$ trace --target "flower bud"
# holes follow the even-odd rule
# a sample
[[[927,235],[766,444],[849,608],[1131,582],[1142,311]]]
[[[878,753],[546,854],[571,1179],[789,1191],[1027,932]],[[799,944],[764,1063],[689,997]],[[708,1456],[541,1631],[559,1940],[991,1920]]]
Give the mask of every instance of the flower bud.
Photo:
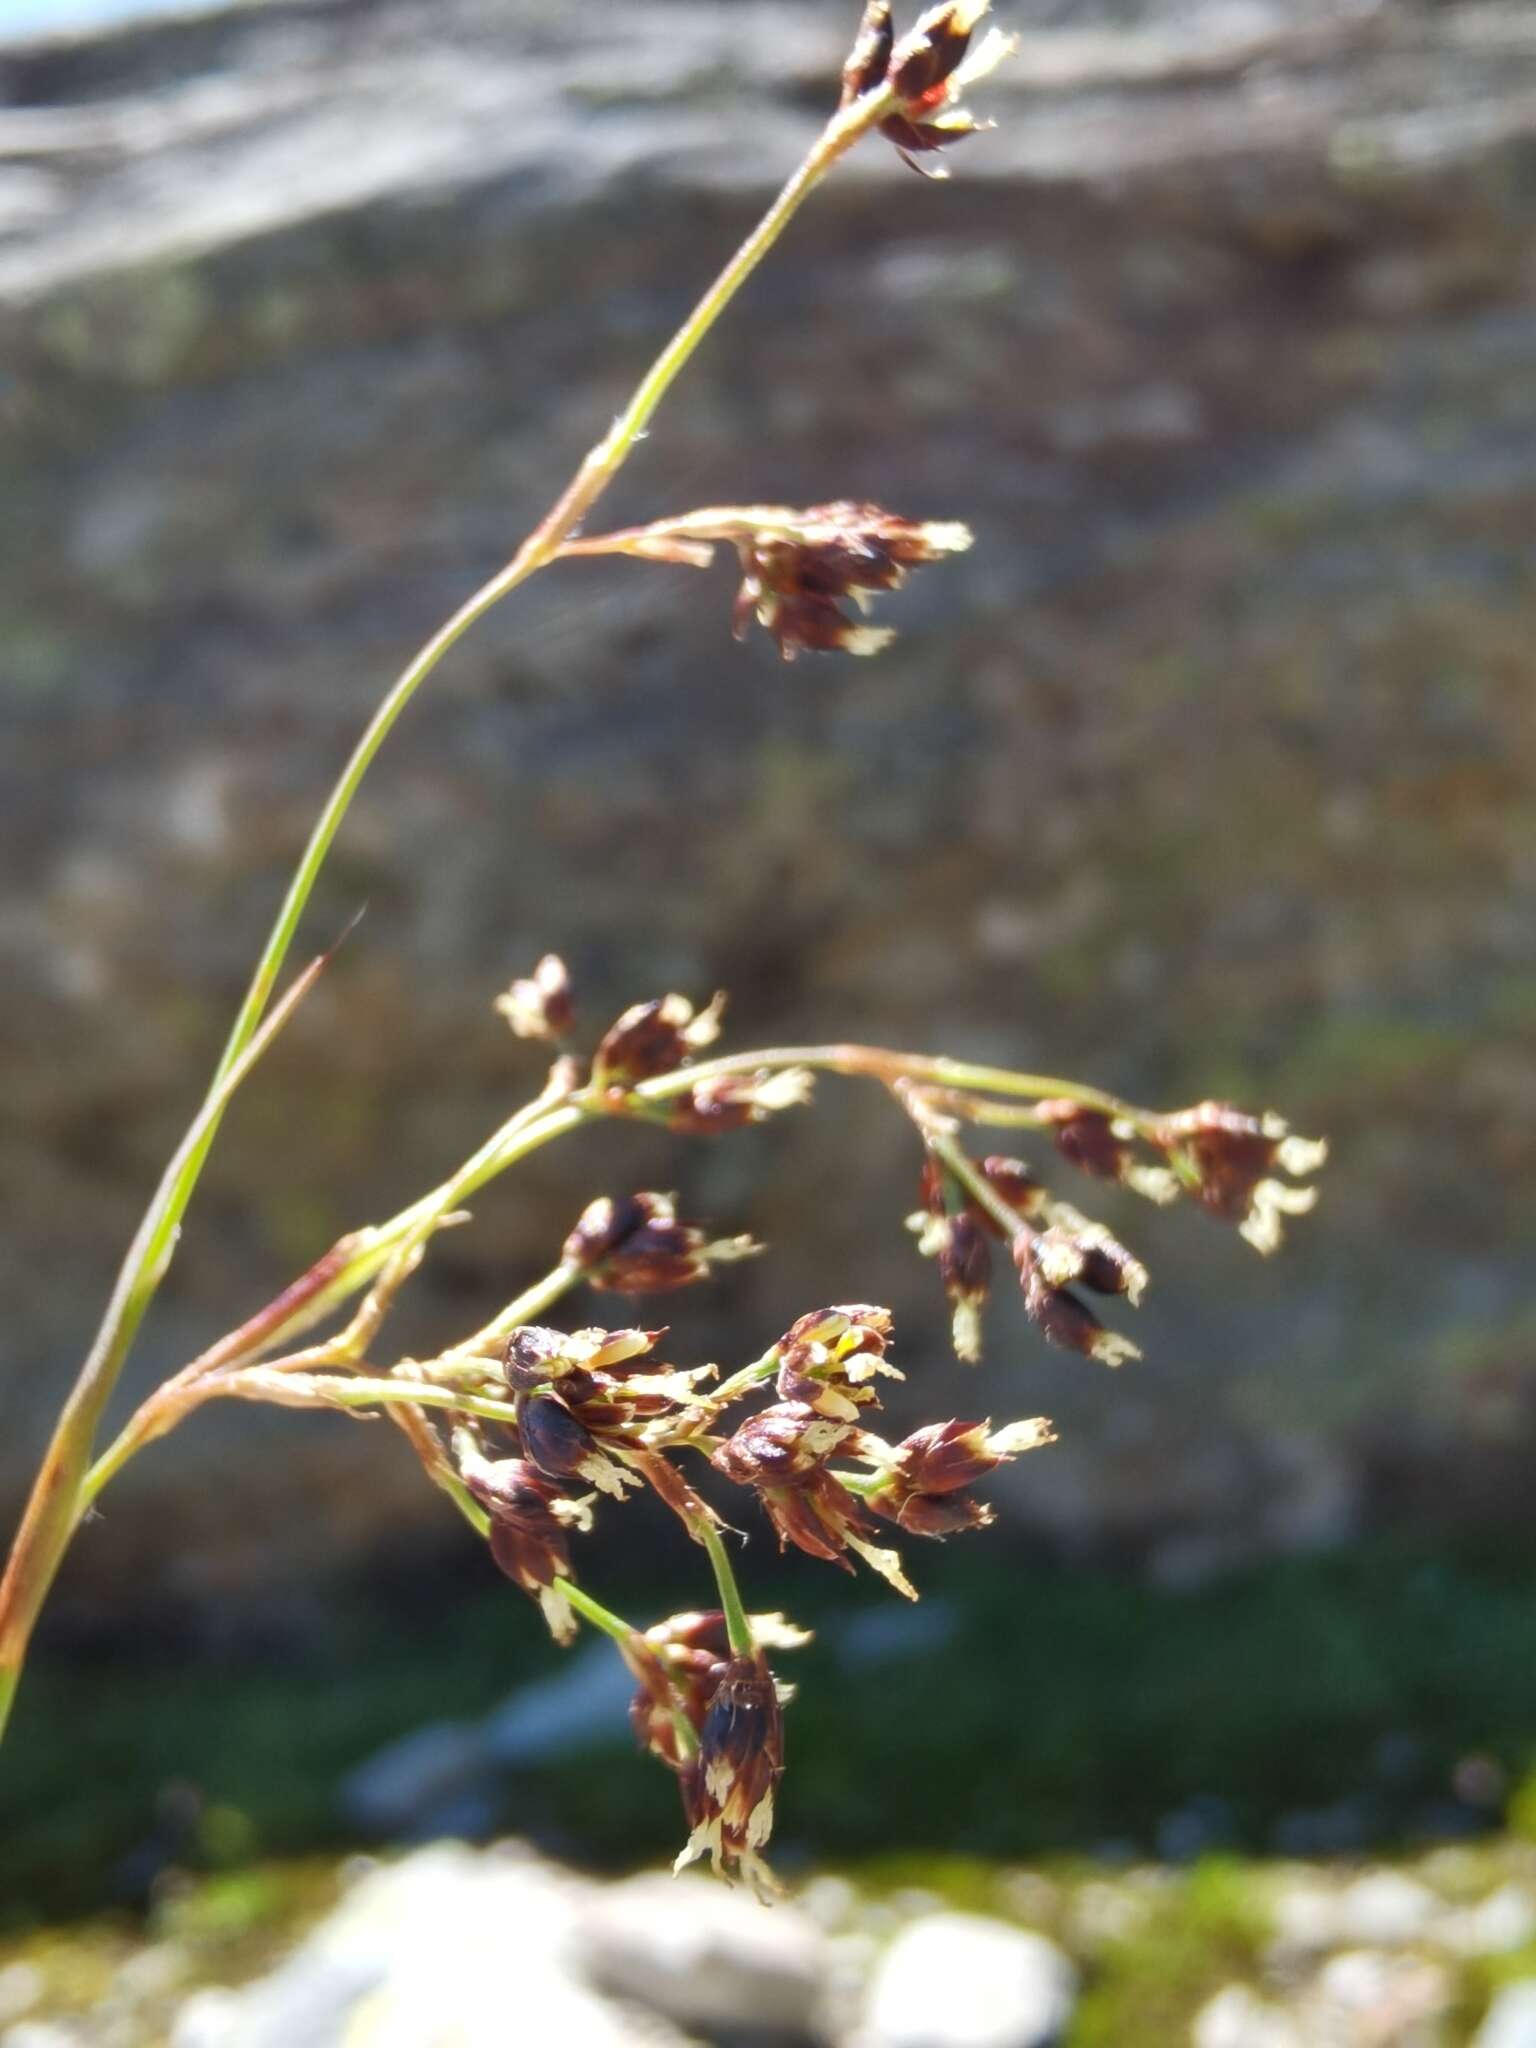
[[[554,1040],[567,1034],[573,1026],[574,1016],[570,979],[563,960],[551,953],[540,959],[530,977],[514,980],[509,989],[495,999],[495,1006],[519,1038]]]

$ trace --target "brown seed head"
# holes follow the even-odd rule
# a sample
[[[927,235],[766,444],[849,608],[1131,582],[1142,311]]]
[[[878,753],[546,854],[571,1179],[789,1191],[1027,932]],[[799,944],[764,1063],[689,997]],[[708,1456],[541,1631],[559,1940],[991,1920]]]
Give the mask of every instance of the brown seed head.
[[[911,1494],[903,1498],[893,1518],[905,1533],[939,1539],[952,1534],[990,1526],[995,1519],[993,1509],[962,1492],[940,1495]]]
[[[592,1374],[615,1375],[648,1368],[648,1355],[665,1330],[589,1328],[567,1334],[537,1325],[523,1325],[510,1334],[504,1355],[503,1372],[515,1391],[528,1392],[555,1383],[577,1380],[588,1386]]]

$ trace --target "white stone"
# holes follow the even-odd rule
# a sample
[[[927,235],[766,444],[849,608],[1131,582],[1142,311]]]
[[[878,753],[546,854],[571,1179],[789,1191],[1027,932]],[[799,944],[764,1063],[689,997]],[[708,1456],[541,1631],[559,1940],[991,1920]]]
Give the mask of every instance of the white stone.
[[[978,1916],[943,1912],[911,1923],[897,1935],[879,1962],[867,1991],[855,2048],[1047,2048],[1064,2034],[1075,2003],[1077,1976],[1071,1962],[1045,1937]]]
[[[1467,1907],[1450,1918],[1445,1929],[1446,1943],[1466,1955],[1481,1956],[1510,1953],[1536,1939],[1536,1902],[1528,1891],[1515,1883],[1505,1884],[1476,1906]]]
[[[1497,1992],[1486,2016],[1473,2041],[1472,2048],[1536,2048],[1536,1978],[1509,1983]]]
[[[1383,1869],[1358,1878],[1341,1892],[1337,1903],[1339,1931],[1345,1941],[1365,1947],[1384,1947],[1405,1945],[1423,1939],[1444,1909],[1435,1894],[1426,1886],[1398,1872]]]
[[[1216,1994],[1198,2013],[1192,2031],[1192,2048],[1305,2048],[1303,2038],[1291,2016],[1265,2002],[1246,1986],[1233,1984]]]
[[[832,1964],[828,1941],[813,1919],[793,1905],[764,1906],[744,1890],[728,1890],[713,1879],[644,1875],[598,1892],[576,1921],[570,1953],[590,1983],[600,1991],[638,2001],[681,2024],[716,2032],[745,2027],[796,2034],[809,2032]]]
[[[572,1937],[594,1887],[524,1854],[477,1853],[457,1844],[438,1844],[360,1878],[325,1922],[271,1975],[237,1992],[200,1993],[184,2005],[172,2035],[172,2048],[366,2048],[504,2048],[507,2041],[572,2043],[574,2048],[686,2048],[686,2038],[654,2015],[634,2016],[600,1998],[573,1972]]]
[[[0,2025],[19,2020],[41,2002],[46,1987],[42,1971],[32,1962],[18,1960],[0,1969]]]
[[[1439,2048],[1439,2022],[1450,2003],[1453,1988],[1447,1971],[1439,1964],[1411,1955],[1349,1949],[1329,1959],[1302,2002],[1303,2039],[1336,2048]]]
[[[1282,1948],[1317,1951],[1338,1947],[1384,1948],[1410,1945],[1433,1937],[1438,1923],[1449,1923],[1450,1914],[1432,1889],[1399,1872],[1377,1869],[1338,1889],[1310,1880],[1287,1887],[1276,1900],[1274,1914],[1275,1937]]]

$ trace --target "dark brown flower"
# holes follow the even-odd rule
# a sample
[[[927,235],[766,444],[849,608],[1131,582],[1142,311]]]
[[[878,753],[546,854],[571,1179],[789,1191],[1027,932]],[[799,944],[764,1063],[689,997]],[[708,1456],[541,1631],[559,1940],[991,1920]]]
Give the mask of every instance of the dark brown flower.
[[[593,1058],[592,1084],[599,1089],[627,1089],[644,1080],[676,1070],[691,1053],[712,1042],[718,1034],[724,997],[718,994],[706,1009],[698,1013],[687,998],[675,993],[632,1007],[624,1012],[603,1037]]]
[[[650,1364],[649,1355],[665,1331],[634,1329],[608,1330],[593,1328],[567,1333],[532,1324],[519,1326],[508,1338],[503,1361],[503,1373],[515,1391],[524,1393],[575,1380],[586,1390],[594,1384],[593,1375],[625,1376]]]
[[[1050,1343],[1116,1366],[1140,1356],[1139,1348],[1127,1338],[1104,1327],[1090,1309],[1068,1290],[1067,1280],[1081,1276],[1070,1269],[1072,1263],[1060,1244],[1026,1228],[1015,1235],[1011,1249],[1023,1292],[1027,1314]]]
[[[551,1395],[520,1395],[517,1405],[517,1425],[525,1456],[534,1467],[551,1479],[578,1479],[620,1500],[628,1488],[642,1483],[608,1456],[585,1425],[575,1417],[563,1401]]]
[[[1049,1201],[1048,1192],[1031,1174],[1021,1160],[1001,1155],[989,1155],[981,1161],[979,1170],[994,1192],[1025,1221],[1033,1221],[1042,1214]],[[978,1208],[978,1214],[996,1235],[1002,1234],[995,1220]]]
[[[1050,1424],[1043,1418],[1033,1418],[992,1433],[989,1423],[946,1422],[922,1427],[891,1449],[865,1438],[865,1453],[880,1471],[879,1484],[866,1496],[869,1507],[909,1533],[937,1537],[990,1524],[991,1510],[962,1491],[1013,1457],[1054,1440]]]
[[[736,637],[743,637],[753,616],[775,638],[786,661],[805,649],[870,655],[890,643],[892,632],[856,624],[840,606],[849,599],[861,610],[873,594],[900,586],[909,569],[969,547],[970,531],[956,522],[917,523],[894,516],[871,504],[840,501],[798,512],[783,508],[750,508],[738,514],[734,538],[744,573],[733,616]]]
[[[941,1495],[909,1494],[901,1497],[890,1517],[904,1533],[939,1539],[961,1532],[991,1526],[995,1519],[993,1509],[963,1492]],[[880,1502],[871,1501],[882,1512],[886,1511]]]
[[[857,1422],[862,1408],[880,1406],[874,1383],[879,1376],[903,1378],[886,1356],[892,1321],[888,1310],[871,1304],[847,1304],[803,1314],[778,1342],[777,1391],[783,1401],[804,1404],[818,1414],[846,1423]]]
[[[676,1614],[620,1647],[640,1686],[630,1706],[631,1724],[641,1745],[678,1773],[687,1773],[694,1782],[683,1787],[690,1828],[700,1816],[688,1808],[690,1791],[696,1791],[697,1773],[687,1771],[697,1752],[686,1750],[676,1721],[679,1714],[697,1735],[702,1731],[707,1711],[730,1659],[727,1630],[723,1613],[719,1609]],[[793,1650],[810,1641],[809,1633],[794,1626],[779,1612],[749,1616],[754,1640],[763,1650]]]
[[[805,1105],[811,1098],[814,1076],[804,1068],[764,1069],[752,1074],[721,1074],[702,1080],[668,1104],[667,1120],[670,1128],[693,1135],[712,1136],[764,1121],[769,1116],[781,1110]]]
[[[495,1007],[505,1017],[517,1037],[548,1040],[561,1038],[572,1029],[574,1018],[571,984],[565,964],[557,955],[547,954],[538,962],[530,977],[515,979],[508,990],[496,998]]]
[[[455,1455],[464,1485],[490,1516],[489,1548],[503,1572],[538,1602],[554,1637],[564,1643],[574,1638],[577,1618],[556,1581],[572,1577],[566,1528],[591,1526],[587,1504],[563,1498],[557,1485],[524,1460],[513,1458],[492,1460],[483,1456],[466,1433],[455,1438]]]
[[[973,32],[989,9],[989,0],[944,0],[928,10],[890,52],[883,80],[896,96],[897,106],[877,125],[915,170],[914,156],[942,149],[990,124],[978,122],[959,102],[966,87],[991,72],[1013,47],[1011,40],[992,28],[972,50]],[[871,71],[878,49],[872,44],[863,70]]]
[[[761,1853],[772,1832],[775,1791],[783,1769],[782,1713],[773,1676],[760,1649],[754,1656],[732,1656],[714,1689],[701,1731],[696,1792],[697,1814],[688,1842],[676,1861],[678,1869],[708,1853],[717,1873],[731,1881],[744,1876],[762,1894],[777,1889]]]
[[[1326,1142],[1296,1137],[1277,1115],[1252,1116],[1225,1102],[1208,1101],[1158,1120],[1150,1135],[1183,1185],[1209,1214],[1236,1224],[1241,1235],[1261,1253],[1272,1253],[1282,1240],[1284,1217],[1308,1212],[1317,1200],[1316,1187],[1298,1187],[1274,1177],[1279,1171],[1298,1178],[1317,1170],[1326,1157]]]
[[[1108,1114],[1069,1099],[1048,1099],[1036,1104],[1037,1113],[1050,1131],[1057,1151],[1075,1167],[1092,1177],[1119,1182],[1132,1155],[1132,1133],[1128,1126],[1118,1125]]]
[[[852,1424],[824,1416],[802,1401],[786,1401],[765,1408],[750,1416],[712,1454],[712,1464],[734,1483],[758,1488],[790,1486],[810,1476],[858,1433]]]
[[[981,1312],[990,1289],[991,1259],[989,1236],[1000,1234],[996,1223],[931,1153],[925,1157],[920,1186],[921,1208],[907,1218],[907,1227],[915,1233],[919,1252],[936,1260],[951,1312],[952,1342],[957,1358],[966,1363],[976,1363],[981,1357]]]
[[[1135,1151],[1136,1128],[1130,1122],[1065,1097],[1040,1101],[1035,1108],[1051,1134],[1057,1151],[1079,1170],[1095,1178],[1117,1182],[1163,1205],[1178,1198],[1179,1182],[1166,1166],[1153,1165],[1137,1158]]]
[[[753,1255],[762,1248],[749,1237],[710,1241],[701,1227],[679,1220],[673,1196],[647,1191],[617,1199],[602,1197],[589,1204],[562,1246],[562,1261],[580,1268],[589,1284],[600,1290],[644,1294],[671,1291],[709,1278],[713,1265]]]
[[[898,1554],[873,1543],[876,1527],[859,1496],[825,1466],[840,1449],[857,1453],[863,1433],[850,1424],[821,1415],[802,1401],[771,1406],[752,1417],[712,1453],[712,1462],[729,1480],[755,1489],[783,1547],[788,1544],[851,1571],[846,1553],[851,1549],[906,1597],[917,1597],[902,1572]]]

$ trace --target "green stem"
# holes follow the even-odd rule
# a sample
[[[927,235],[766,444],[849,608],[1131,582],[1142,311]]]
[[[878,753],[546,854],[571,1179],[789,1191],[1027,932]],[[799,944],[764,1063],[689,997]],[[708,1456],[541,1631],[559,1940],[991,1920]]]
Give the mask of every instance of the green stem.
[[[755,1655],[756,1645],[749,1618],[744,1606],[732,1567],[718,1530],[707,1519],[697,1522],[697,1533],[710,1559],[720,1596],[729,1645],[734,1656],[747,1657]]]
[[[480,1330],[443,1355],[448,1363],[482,1354],[483,1347],[498,1345],[501,1340],[544,1313],[581,1281],[585,1269],[573,1263],[561,1262],[540,1280],[526,1289]]]
[[[991,1185],[960,1146],[945,1133],[926,1129],[923,1134],[926,1145],[967,1192],[994,1220],[1010,1242],[1021,1232],[1029,1229],[1027,1222]]]

